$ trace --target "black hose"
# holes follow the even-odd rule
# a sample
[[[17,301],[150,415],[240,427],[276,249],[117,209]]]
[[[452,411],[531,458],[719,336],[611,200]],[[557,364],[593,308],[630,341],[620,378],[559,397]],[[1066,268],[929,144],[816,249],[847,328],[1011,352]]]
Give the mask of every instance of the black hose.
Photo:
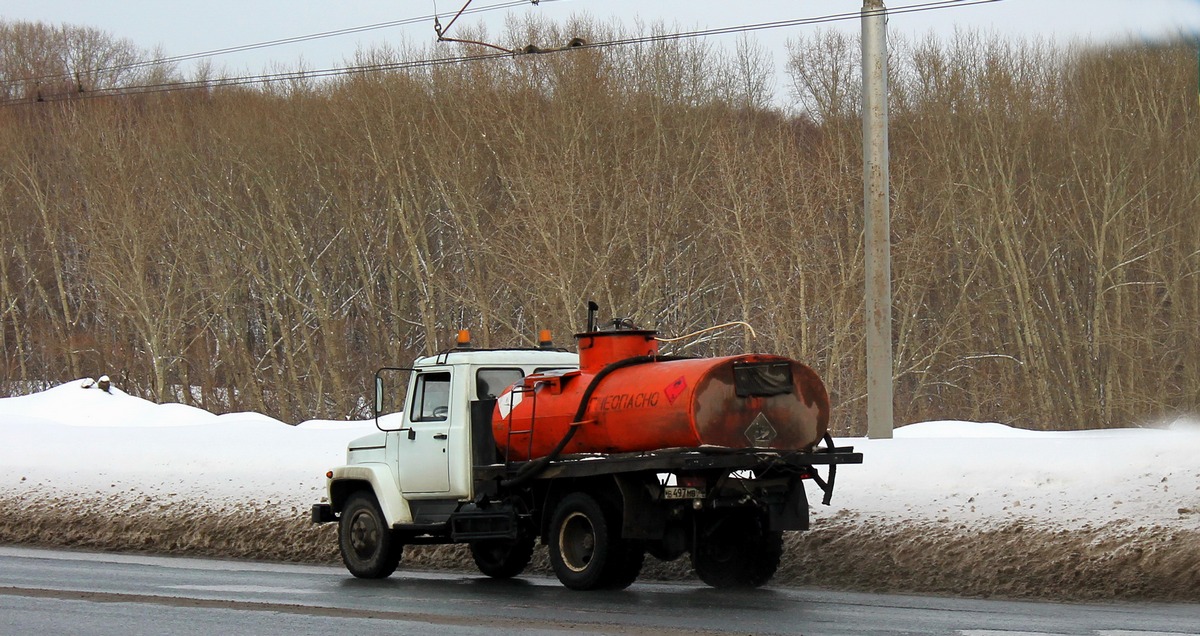
[[[550,453],[522,467],[514,477],[501,482],[500,486],[507,488],[519,486],[540,474],[553,461],[558,458],[582,423],[592,396],[601,381],[610,374],[620,369],[645,363],[677,360],[686,358],[669,356],[636,356],[614,362],[604,367],[594,376],[584,392],[574,417],[565,435]]]

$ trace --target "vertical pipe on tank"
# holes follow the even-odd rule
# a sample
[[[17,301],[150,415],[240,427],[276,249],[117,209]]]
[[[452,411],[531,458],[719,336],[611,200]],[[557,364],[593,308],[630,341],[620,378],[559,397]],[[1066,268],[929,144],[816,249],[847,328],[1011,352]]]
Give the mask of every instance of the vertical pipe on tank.
[[[586,332],[588,333],[592,333],[596,331],[596,314],[599,307],[597,303],[589,300],[587,305],[588,309],[587,327]]]

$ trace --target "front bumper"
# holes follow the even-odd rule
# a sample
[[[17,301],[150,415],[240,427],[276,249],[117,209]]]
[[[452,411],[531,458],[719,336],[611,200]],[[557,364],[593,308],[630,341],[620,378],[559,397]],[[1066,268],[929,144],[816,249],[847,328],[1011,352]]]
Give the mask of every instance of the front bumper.
[[[336,516],[331,505],[326,503],[314,504],[312,507],[312,522],[317,524],[333,522],[338,520],[337,514]]]

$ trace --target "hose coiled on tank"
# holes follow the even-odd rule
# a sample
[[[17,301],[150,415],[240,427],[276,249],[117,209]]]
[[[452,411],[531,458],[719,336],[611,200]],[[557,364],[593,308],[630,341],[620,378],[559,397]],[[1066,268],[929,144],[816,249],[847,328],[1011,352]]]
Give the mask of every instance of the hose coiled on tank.
[[[616,361],[604,367],[594,376],[582,395],[581,400],[570,427],[558,444],[546,455],[525,465],[511,478],[501,482],[501,487],[507,488],[519,486],[539,475],[553,461],[558,458],[572,438],[582,422],[592,396],[601,381],[613,372],[626,367],[652,362],[663,362],[689,358],[682,356],[636,356]]]

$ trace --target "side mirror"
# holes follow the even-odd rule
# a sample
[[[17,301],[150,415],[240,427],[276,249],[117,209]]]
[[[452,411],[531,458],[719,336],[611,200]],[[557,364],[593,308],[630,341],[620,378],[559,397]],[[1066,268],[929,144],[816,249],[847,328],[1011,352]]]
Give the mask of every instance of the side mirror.
[[[402,411],[404,407],[404,390],[413,368],[384,367],[377,370],[374,376],[374,398],[372,408],[374,420],[377,429],[385,432],[392,429],[383,429],[379,418]]]
[[[376,422],[383,408],[383,380],[379,375],[375,375],[375,390],[374,415]]]

